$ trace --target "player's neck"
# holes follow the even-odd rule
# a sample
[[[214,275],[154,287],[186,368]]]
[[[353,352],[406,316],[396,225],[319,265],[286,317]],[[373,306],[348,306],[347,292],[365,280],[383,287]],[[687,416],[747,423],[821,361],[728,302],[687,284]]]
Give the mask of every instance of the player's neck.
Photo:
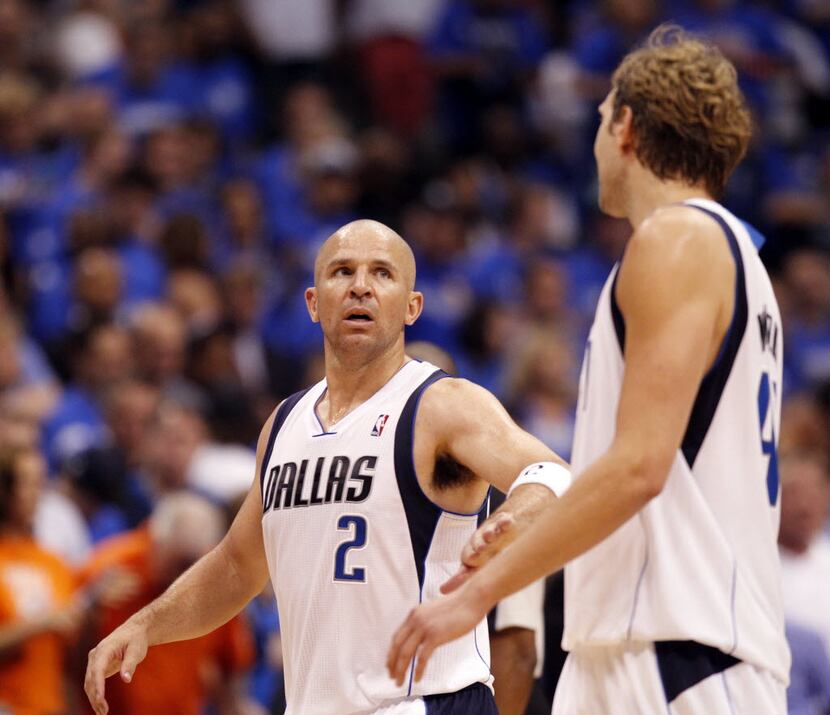
[[[649,172],[643,172],[632,184],[628,197],[626,215],[634,230],[653,213],[658,209],[666,205],[678,203],[694,198],[713,199],[710,193],[701,185],[689,185],[683,182],[660,180]]]
[[[399,345],[369,361],[353,362],[344,360],[333,354],[326,354],[326,375],[327,389],[323,400],[320,405],[321,416],[329,426],[339,421],[354,409],[367,400],[385,385],[400,369],[407,360],[402,339]]]

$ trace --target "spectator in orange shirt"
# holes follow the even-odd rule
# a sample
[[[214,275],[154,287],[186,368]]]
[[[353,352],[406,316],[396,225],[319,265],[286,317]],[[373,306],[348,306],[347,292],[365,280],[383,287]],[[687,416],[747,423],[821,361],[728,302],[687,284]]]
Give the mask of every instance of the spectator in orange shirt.
[[[35,510],[44,484],[46,469],[44,458],[35,450],[18,448],[0,454],[0,712],[10,712],[16,715],[55,715],[66,712],[64,682],[68,638],[73,636],[82,618],[85,607],[83,599],[73,598],[75,583],[70,569],[57,557],[38,546],[32,535]]]
[[[206,500],[192,493],[180,492],[163,497],[146,523],[136,529],[103,542],[93,555],[84,572],[84,581],[99,581],[102,606],[95,635],[96,642],[108,634],[134,613],[162,593],[182,572],[219,542],[226,527],[221,511]],[[179,715],[200,715],[206,702],[213,700],[223,715],[247,712],[248,704],[241,688],[242,674],[253,662],[253,647],[251,634],[243,620],[236,618],[214,631],[195,640],[170,643],[153,649],[130,684],[116,682],[108,693],[112,713],[120,715],[146,715],[158,713],[175,713]]]

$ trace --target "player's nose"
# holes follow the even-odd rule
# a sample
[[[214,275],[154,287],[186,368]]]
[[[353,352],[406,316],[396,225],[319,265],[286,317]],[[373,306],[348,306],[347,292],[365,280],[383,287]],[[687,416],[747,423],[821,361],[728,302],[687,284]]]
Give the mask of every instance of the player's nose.
[[[372,289],[368,270],[360,268],[354,272],[350,290],[351,295],[356,298],[362,298],[366,297],[372,293]]]

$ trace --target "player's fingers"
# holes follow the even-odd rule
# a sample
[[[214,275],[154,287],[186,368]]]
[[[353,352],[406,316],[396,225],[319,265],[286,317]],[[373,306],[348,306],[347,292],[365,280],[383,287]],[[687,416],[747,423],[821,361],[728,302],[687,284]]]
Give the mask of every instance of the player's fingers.
[[[405,623],[395,636],[389,658],[389,667],[390,675],[401,687],[412,659],[421,640],[419,615],[417,609],[411,612]]]
[[[434,642],[430,639],[425,639],[421,644],[418,650],[416,658],[416,665],[414,677],[415,681],[420,681],[423,675],[429,660],[436,646]]]
[[[411,620],[412,612],[398,629],[394,635],[388,652],[386,664],[387,669],[391,678],[396,680],[396,674],[395,667],[400,649],[409,636],[412,628],[412,622]]]
[[[394,678],[399,687],[403,685],[407,673],[418,649],[423,637],[420,629],[413,629],[407,639],[401,645],[398,650],[394,665]]]
[[[126,683],[131,682],[135,669],[139,663],[143,660],[145,653],[141,647],[132,640],[127,643],[122,660],[120,671],[121,679]]]
[[[510,512],[500,512],[496,517],[494,524],[495,528],[497,534],[503,534],[510,530],[515,523],[515,518]]]
[[[497,515],[489,522],[479,529],[462,552],[462,563],[473,568],[480,567],[506,545],[507,541],[506,537],[511,530],[514,523],[512,515],[506,513]]]
[[[84,686],[87,697],[96,715],[106,715],[109,709],[104,696],[105,688],[106,669],[111,655],[101,650],[100,646],[90,651]]]
[[[461,568],[445,582],[440,587],[441,593],[446,595],[456,590],[467,581],[474,572],[474,569],[462,564]]]

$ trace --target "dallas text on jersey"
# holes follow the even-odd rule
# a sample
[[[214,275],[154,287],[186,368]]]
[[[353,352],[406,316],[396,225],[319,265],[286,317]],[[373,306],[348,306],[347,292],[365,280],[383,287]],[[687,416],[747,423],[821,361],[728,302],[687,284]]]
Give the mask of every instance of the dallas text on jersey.
[[[356,503],[365,501],[370,496],[378,456],[360,456],[353,464],[348,456],[319,457],[313,468],[313,475],[308,480],[310,460],[303,460],[299,463],[289,462],[273,467],[270,471],[263,490],[263,513],[274,510],[343,502]]]

